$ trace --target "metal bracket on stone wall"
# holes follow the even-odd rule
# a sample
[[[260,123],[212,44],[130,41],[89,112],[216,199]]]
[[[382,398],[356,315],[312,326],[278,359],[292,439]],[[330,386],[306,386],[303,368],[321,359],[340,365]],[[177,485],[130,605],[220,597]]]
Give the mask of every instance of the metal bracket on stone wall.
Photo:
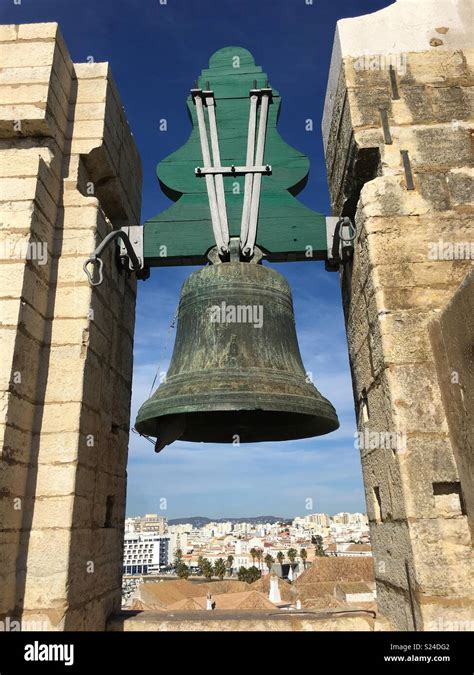
[[[144,270],[144,247],[143,234],[144,230],[143,226],[127,226],[121,228],[121,232],[125,234],[128,237],[129,243],[132,247],[140,267],[137,269],[127,247],[125,238],[121,237],[119,243],[119,254],[123,265],[126,266],[128,261],[128,268],[132,271]]]
[[[326,217],[327,247],[327,258],[325,264],[326,271],[338,271],[341,264],[345,263],[353,257],[354,247],[353,243],[356,237],[356,229],[354,224],[348,216],[343,217]]]
[[[149,275],[149,270],[145,267],[143,241],[143,226],[126,226],[107,235],[95,250],[91,256],[85,261],[83,268],[88,278],[89,282],[92,286],[97,286],[102,284],[104,279],[103,270],[103,261],[101,257],[104,251],[110,243],[118,239],[119,243],[118,254],[120,267],[131,272],[136,272],[137,278],[146,279]],[[94,271],[90,272],[88,266],[91,264],[98,267],[98,279],[94,281]]]

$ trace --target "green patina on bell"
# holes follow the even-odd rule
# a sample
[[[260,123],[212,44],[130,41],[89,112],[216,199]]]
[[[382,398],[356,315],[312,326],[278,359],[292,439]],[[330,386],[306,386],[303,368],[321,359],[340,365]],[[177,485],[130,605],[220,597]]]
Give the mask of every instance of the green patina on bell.
[[[277,272],[260,264],[230,262],[208,266],[192,274],[184,283],[179,306],[176,341],[166,380],[140,408],[135,425],[137,432],[157,438],[156,451],[178,439],[186,441],[229,443],[238,439],[241,443],[298,439],[326,434],[337,429],[339,424],[335,409],[308,380],[301,358],[297,340],[291,292],[287,281]]]

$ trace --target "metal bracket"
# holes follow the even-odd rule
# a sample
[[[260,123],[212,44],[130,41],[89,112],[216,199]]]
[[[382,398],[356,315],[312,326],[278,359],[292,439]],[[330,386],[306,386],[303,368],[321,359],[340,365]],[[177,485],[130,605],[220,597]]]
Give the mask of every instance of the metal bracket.
[[[144,245],[143,236],[144,230],[143,226],[127,226],[120,229],[128,238],[140,266],[140,270],[144,269]],[[129,256],[127,247],[123,238],[121,237],[119,242],[120,252],[120,257],[124,263],[126,258],[128,261],[128,268],[132,271],[137,271],[130,256]]]
[[[325,266],[327,271],[338,271],[341,264],[343,264],[353,257],[354,247],[353,243],[356,237],[356,230],[355,226],[349,217],[326,217],[327,247],[327,256]],[[344,228],[347,228],[346,232]]]
[[[249,173],[254,174],[258,173],[270,175],[272,173],[272,169],[271,165],[257,166],[236,166],[232,165],[223,167],[220,166],[216,167],[196,167],[195,172],[196,176],[204,176],[210,174],[235,175],[245,174]]]
[[[262,250],[258,246],[254,246],[253,255],[249,258],[245,258],[240,248],[240,241],[239,237],[230,237],[229,247],[230,251],[228,256],[226,256],[224,260],[218,251],[217,246],[212,247],[207,253],[207,257],[211,265],[220,264],[225,264],[229,262],[244,262],[254,264],[260,264],[262,260],[265,256]]]
[[[83,268],[91,286],[98,286],[102,284],[104,279],[103,270],[103,261],[101,257],[104,251],[112,241],[120,239],[119,256],[121,266],[129,271],[135,272],[138,278],[146,279],[149,275],[149,271],[145,267],[144,263],[143,240],[143,226],[128,226],[112,232],[107,235],[95,250],[91,256],[85,261]],[[89,263],[98,267],[98,279],[94,281],[93,272],[91,273],[88,268]]]

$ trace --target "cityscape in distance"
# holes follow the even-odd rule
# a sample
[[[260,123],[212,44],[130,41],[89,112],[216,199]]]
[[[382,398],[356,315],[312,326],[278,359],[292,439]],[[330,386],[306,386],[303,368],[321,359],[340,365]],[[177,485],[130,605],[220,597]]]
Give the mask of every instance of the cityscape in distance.
[[[169,519],[156,513],[125,518],[123,573],[123,607],[129,609],[147,609],[160,611],[218,609],[331,609],[348,607],[376,611],[376,597],[372,553],[367,515],[363,513],[340,512],[335,514],[315,513],[289,518],[270,515],[247,517],[210,518],[203,516]]]

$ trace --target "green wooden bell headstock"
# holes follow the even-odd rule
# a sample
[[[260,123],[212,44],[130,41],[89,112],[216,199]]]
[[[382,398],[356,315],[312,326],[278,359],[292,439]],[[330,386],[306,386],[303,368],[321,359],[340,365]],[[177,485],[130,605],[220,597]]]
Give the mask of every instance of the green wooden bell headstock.
[[[273,89],[268,111],[264,157],[264,164],[271,165],[271,173],[262,173],[256,239],[256,243],[270,261],[308,260],[308,250],[312,251],[312,259],[324,259],[326,255],[326,221],[324,216],[311,210],[294,198],[306,183],[309,170],[308,158],[284,142],[276,129],[281,100],[278,92]],[[157,173],[162,190],[175,202],[170,207],[144,223],[144,256],[147,264],[153,266],[207,263],[207,254],[215,245],[208,194],[205,177],[196,175],[196,167],[204,167],[195,101],[190,94],[187,104],[193,127],[188,142],[158,164]],[[214,96],[221,166],[246,166],[247,137],[249,122],[250,90],[268,87],[266,74],[256,65],[250,52],[240,47],[227,47],[216,52],[209,61],[209,68],[203,70],[196,84],[196,89],[206,90],[208,86],[214,92]],[[238,237],[240,233],[244,193],[245,175],[225,174],[223,178],[227,218],[230,236]],[[207,132],[210,136],[209,120],[206,120]]]

